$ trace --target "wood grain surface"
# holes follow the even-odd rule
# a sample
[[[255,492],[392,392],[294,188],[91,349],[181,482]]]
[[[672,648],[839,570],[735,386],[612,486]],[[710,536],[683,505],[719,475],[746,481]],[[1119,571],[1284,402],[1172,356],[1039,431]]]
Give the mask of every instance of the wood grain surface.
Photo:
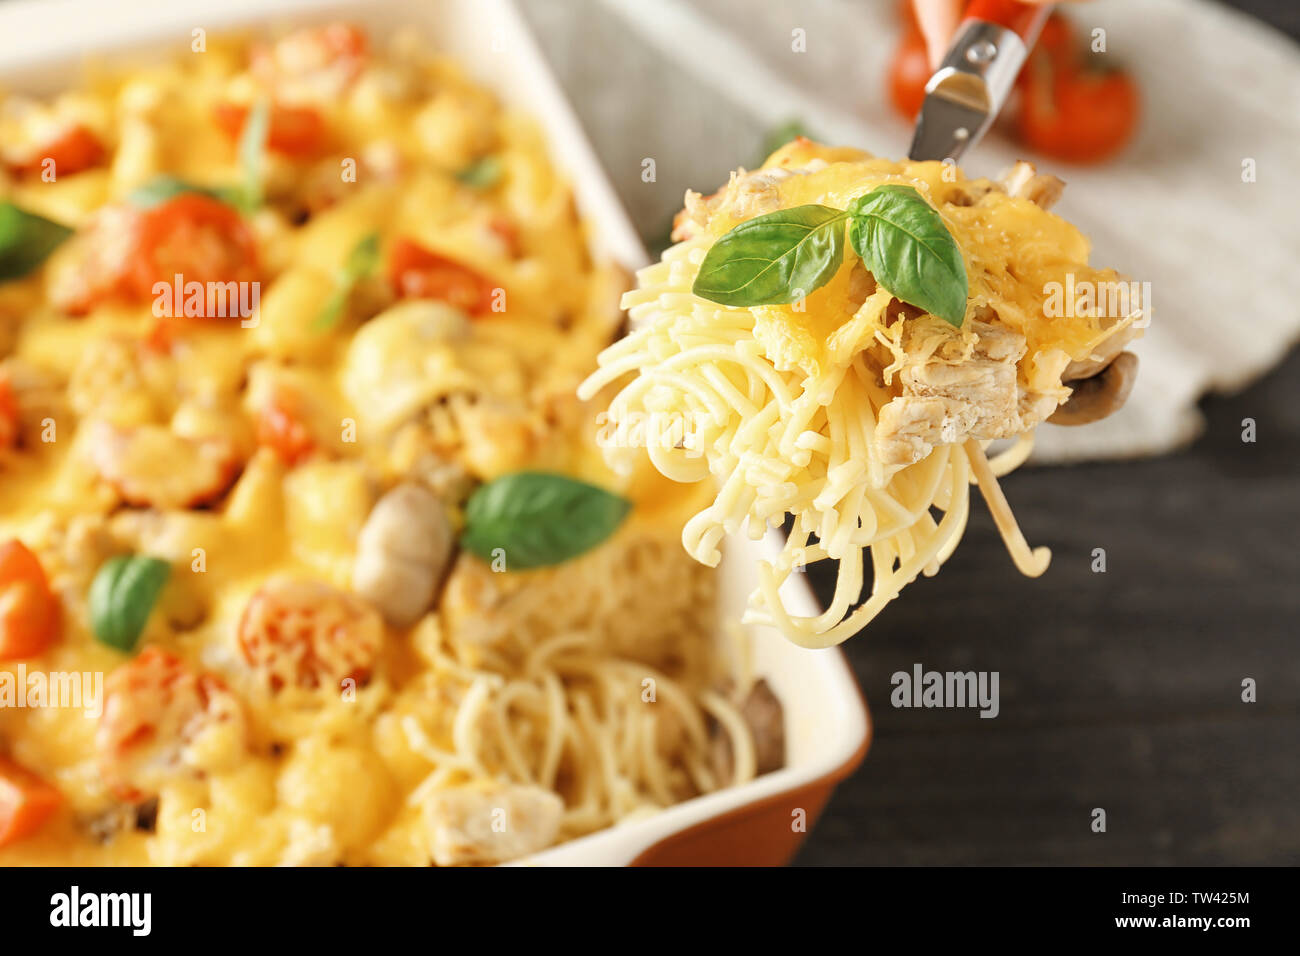
[[[1154,460],[1020,471],[1003,483],[1031,544],[1050,544],[1055,556],[1047,574],[1034,582],[1017,575],[986,512],[977,505],[962,545],[936,578],[920,580],[845,648],[871,705],[876,725],[875,743],[860,771],[842,785],[796,862],[806,864],[1279,864],[1300,862],[1300,480],[1300,354],[1293,354],[1277,371],[1241,395],[1206,402],[1207,433],[1184,453]],[[928,669],[1000,671],[999,717],[982,720],[973,710],[895,709],[889,704],[890,675],[919,662]],[[1107,812],[1107,833],[1092,833],[1089,814],[1098,806]],[[1241,681],[1248,676],[1258,683],[1258,702],[1242,703]],[[1256,420],[1257,441],[1242,442],[1244,418]],[[1106,573],[1092,571],[1094,548],[1106,550]],[[814,580],[824,598],[831,582]]]

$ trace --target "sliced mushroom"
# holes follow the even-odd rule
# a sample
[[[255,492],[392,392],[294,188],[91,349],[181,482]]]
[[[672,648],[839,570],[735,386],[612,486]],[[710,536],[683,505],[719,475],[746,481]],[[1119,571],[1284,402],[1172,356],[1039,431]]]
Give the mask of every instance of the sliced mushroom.
[[[1046,420],[1052,424],[1070,426],[1086,424],[1103,419],[1118,410],[1126,401],[1136,379],[1138,359],[1132,352],[1122,352],[1104,368],[1090,377],[1064,383],[1073,389],[1071,397]]]
[[[376,607],[392,626],[402,628],[411,626],[430,608],[451,560],[453,545],[452,530],[440,500],[423,486],[408,481],[393,488],[376,503],[358,537],[358,549],[353,571],[353,589]]]
[[[785,726],[783,705],[765,679],[758,679],[739,703],[740,712],[754,739],[756,773],[765,774],[782,768],[786,762]],[[731,780],[733,773],[733,756],[730,738],[719,726],[713,740],[712,763],[722,781]]]

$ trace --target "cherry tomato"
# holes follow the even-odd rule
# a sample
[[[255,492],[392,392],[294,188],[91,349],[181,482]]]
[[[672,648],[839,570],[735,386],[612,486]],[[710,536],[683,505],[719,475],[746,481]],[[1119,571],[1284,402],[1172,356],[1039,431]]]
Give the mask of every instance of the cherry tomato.
[[[1030,58],[1047,56],[1058,69],[1063,70],[1077,66],[1077,57],[1074,31],[1069,19],[1059,12],[1053,12],[1046,21],[1031,53]]]
[[[27,159],[15,165],[15,171],[21,174],[39,175],[43,170],[46,159],[53,160],[55,176],[75,174],[100,164],[106,155],[106,150],[97,136],[85,126],[75,124],[67,128],[47,144],[33,151]]]
[[[56,636],[60,604],[51,591],[44,570],[36,556],[15,538],[0,546],[0,661],[33,657],[43,652]]]
[[[396,294],[404,298],[437,299],[462,310],[471,316],[480,316],[491,312],[495,287],[493,282],[467,266],[428,250],[411,240],[399,236],[392,243],[389,270],[390,281]]]
[[[33,833],[41,827],[61,803],[61,794],[52,786],[35,774],[8,759],[0,757],[0,847],[16,842]]]
[[[197,193],[183,193],[142,213],[139,226],[138,246],[129,277],[132,292],[140,301],[154,298],[153,287],[159,281],[172,285],[175,275],[181,275],[183,283],[223,283],[255,280],[257,275],[257,259],[253,235],[236,210],[219,200]]]
[[[919,29],[914,8],[913,0],[897,0],[896,5],[896,18],[907,28],[914,29]]]
[[[311,156],[319,152],[325,141],[325,125],[320,113],[311,107],[290,106],[277,104],[271,108],[267,141],[268,148],[287,156],[296,158]],[[250,107],[222,102],[215,108],[215,119],[219,127],[233,140],[239,140],[250,111]]]
[[[1134,80],[1124,72],[1098,73],[1039,72],[1024,87],[1018,123],[1021,138],[1026,145],[1044,155],[1074,163],[1097,163],[1114,155],[1130,140],[1136,128],[1139,112],[1139,97]]]
[[[912,29],[905,32],[890,64],[888,75],[889,93],[893,106],[902,117],[910,121],[915,119],[921,108],[925,94],[925,87],[932,73],[929,62],[925,41],[918,30]]]

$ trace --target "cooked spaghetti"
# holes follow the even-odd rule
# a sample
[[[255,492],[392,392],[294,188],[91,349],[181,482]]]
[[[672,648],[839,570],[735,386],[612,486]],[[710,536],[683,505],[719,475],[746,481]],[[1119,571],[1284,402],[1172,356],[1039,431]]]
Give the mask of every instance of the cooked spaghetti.
[[[588,398],[607,385],[623,383],[608,409],[613,423],[637,422],[649,458],[661,473],[680,482],[713,480],[717,496],[683,526],[684,549],[703,565],[717,565],[723,536],[744,532],[756,539],[791,517],[794,524],[779,560],[763,563],[746,620],[776,626],[793,641],[812,648],[833,645],[859,631],[920,574],[933,575],[958,545],[969,514],[969,486],[979,485],[1018,569],[1031,577],[1044,573],[1050,552],[1027,547],[995,478],[1026,460],[1034,428],[1072,395],[1069,383],[1106,369],[1141,326],[1143,303],[1126,295],[1118,310],[1097,298],[1071,298],[1057,311],[1047,300],[1054,287],[1130,291],[1115,273],[1088,267],[1088,242],[1075,228],[1043,208],[1059,194],[1060,183],[1021,164],[1002,182],[966,179],[956,168],[939,163],[895,163],[798,139],[775,153],[759,171],[734,173],[729,184],[708,199],[690,192],[673,236],[680,241],[638,275],[638,289],[624,295],[634,331],[600,355],[600,368],[579,391]],[[771,212],[801,207],[841,211],[879,185],[909,186],[936,209],[961,252],[970,283],[965,315],[959,328],[897,298],[855,257],[847,256],[823,286],[789,304],[724,305],[692,292],[705,255],[733,227]],[[838,561],[834,598],[821,616],[792,616],[782,598],[782,585],[808,563]],[[640,452],[625,442],[606,447],[613,467],[631,468]],[[1015,438],[1012,448],[989,462],[985,450],[992,440]]]

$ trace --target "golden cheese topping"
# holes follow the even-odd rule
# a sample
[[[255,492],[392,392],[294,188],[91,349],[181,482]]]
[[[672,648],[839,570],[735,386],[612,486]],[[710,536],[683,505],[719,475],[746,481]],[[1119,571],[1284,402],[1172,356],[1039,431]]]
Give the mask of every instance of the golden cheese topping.
[[[993,310],[998,324],[1025,338],[1026,350],[1018,369],[1021,383],[1032,391],[1059,392],[1062,373],[1071,362],[1084,360],[1102,340],[1115,333],[1115,316],[1063,308],[1062,314],[1044,320],[1045,291],[1054,285],[1104,288],[1122,280],[1117,271],[1089,266],[1090,242],[1076,227],[1042,207],[1032,195],[1016,194],[986,179],[969,179],[957,166],[936,162],[892,161],[847,147],[828,147],[798,138],[772,154],[758,171],[733,176],[729,185],[707,200],[688,193],[686,215],[715,240],[741,222],[768,212],[813,203],[842,208],[881,185],[909,185],[942,213],[943,223],[961,249],[969,282],[969,314]],[[888,312],[893,297],[881,289],[867,309],[850,285],[855,259],[850,256],[834,279],[797,304],[756,306],[754,334],[780,368],[798,369],[809,375],[846,363],[851,356],[878,343],[901,354],[904,325]],[[951,333],[938,322],[934,330],[945,337]],[[893,360],[882,355],[885,369]]]
[[[570,566],[499,576],[474,557],[452,553],[466,495],[475,485],[521,469],[550,470],[607,484],[613,480],[590,445],[594,413],[572,395],[617,327],[622,275],[593,261],[568,187],[552,167],[537,127],[467,80],[453,63],[426,54],[424,39],[400,36],[381,53],[356,28],[332,24],[268,41],[232,42],[95,82],[43,104],[10,95],[0,111],[1,199],[75,231],[39,268],[0,284],[0,542],[21,542],[0,558],[0,785],[0,863],[202,864],[495,862],[726,783],[707,769],[698,689],[717,676],[702,636],[711,623],[711,589],[655,530],[664,486],[634,475],[623,490],[644,505],[613,541]],[[110,559],[143,555],[171,566],[165,586],[130,651],[98,640],[91,592]],[[635,733],[659,749],[651,758],[634,746],[617,793],[600,781],[609,735]],[[85,681],[83,700],[35,699],[35,686],[60,674]],[[659,678],[670,701],[649,716],[636,695],[647,676]],[[486,814],[505,806],[527,821],[500,838]]]

